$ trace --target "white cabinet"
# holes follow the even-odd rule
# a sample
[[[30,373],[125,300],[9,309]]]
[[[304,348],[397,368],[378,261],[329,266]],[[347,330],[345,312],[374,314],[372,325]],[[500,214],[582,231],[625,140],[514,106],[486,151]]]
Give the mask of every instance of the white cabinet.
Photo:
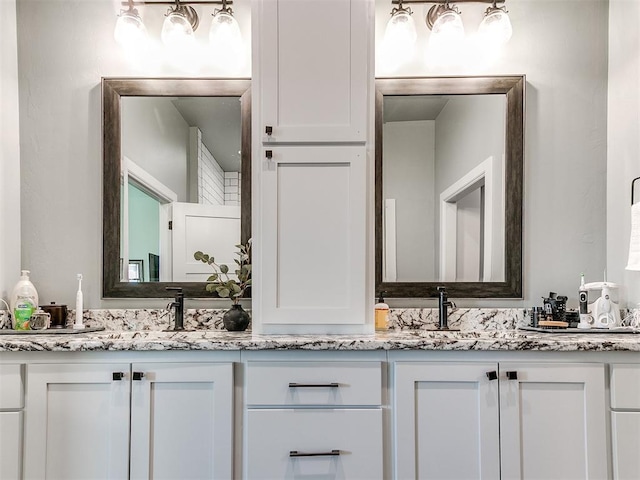
[[[500,363],[501,378],[500,389],[501,453],[502,479],[584,479],[599,480],[608,477],[604,364],[550,364]],[[514,372],[517,378],[507,379],[508,372]]]
[[[364,142],[367,138],[369,87],[373,75],[371,65],[373,46],[373,2],[366,0],[261,0],[254,3],[253,27],[254,53],[253,75],[259,82],[257,93],[261,122],[259,134],[266,142]],[[266,135],[266,126],[272,127],[272,135]]]
[[[497,379],[497,363],[481,363],[397,362],[395,369],[394,401],[395,439],[396,443],[395,470],[397,479],[434,479],[453,478],[497,479],[500,474],[498,387],[498,382],[490,379],[487,373],[493,373]]]
[[[192,364],[188,363],[160,364],[111,363],[107,364],[37,364],[29,366],[25,453],[25,477],[42,479],[135,478],[230,478],[232,474],[232,451],[233,393],[232,364]]]
[[[130,384],[128,380],[129,365],[117,363],[107,364],[47,364],[29,365],[28,370],[25,435],[24,474],[26,479],[125,479],[128,474]],[[114,380],[114,372],[127,373],[127,379]]]
[[[280,325],[363,325],[367,316],[365,274],[367,264],[366,209],[366,152],[363,146],[328,146],[322,147],[288,146],[265,149],[270,152],[268,169],[263,170],[260,188],[260,228],[262,240],[257,248],[259,257],[253,276],[258,287],[253,297],[255,312],[256,306],[260,314],[254,316],[254,330],[270,333],[268,328]]]
[[[11,480],[21,478],[22,428],[24,390],[23,381],[23,365],[9,364],[0,366],[0,480]]]
[[[233,372],[231,364],[165,364],[154,363],[150,364],[133,364],[133,375],[131,403],[131,479],[149,478],[160,479],[219,479],[232,478],[233,452]],[[145,374],[141,381],[135,381],[136,374]]]
[[[373,276],[367,260],[371,246],[367,240],[372,224],[367,207],[371,197],[369,184],[371,170],[367,158],[371,151],[373,89],[374,1],[368,0],[255,0],[252,5],[253,68],[252,72],[253,149],[253,278],[253,331],[260,333],[373,333]]]
[[[614,478],[618,480],[634,480],[640,478],[640,432],[640,364],[614,364],[610,366],[611,390],[611,418],[613,469]]]
[[[564,478],[600,480],[607,477],[607,450],[604,365],[600,364],[465,363],[397,362],[395,368],[395,401],[394,405],[397,478],[461,478],[552,479]],[[497,374],[499,381],[491,380]]]
[[[368,479],[382,478],[383,468],[382,371],[380,362],[287,361],[281,362],[247,362],[247,392],[245,477],[249,479],[301,479],[305,478]]]

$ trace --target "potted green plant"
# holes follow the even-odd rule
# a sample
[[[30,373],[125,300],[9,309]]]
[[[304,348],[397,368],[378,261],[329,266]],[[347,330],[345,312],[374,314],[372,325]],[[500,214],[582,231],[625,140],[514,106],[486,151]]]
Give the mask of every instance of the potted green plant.
[[[238,258],[234,260],[236,267],[234,271],[235,276],[231,276],[229,265],[215,263],[214,257],[199,251],[194,253],[195,259],[211,266],[215,272],[207,280],[206,290],[210,292],[216,292],[220,298],[231,298],[232,306],[223,316],[224,327],[229,331],[243,331],[248,327],[250,320],[249,314],[243,309],[239,302],[251,284],[251,238],[244,244],[236,245]]]

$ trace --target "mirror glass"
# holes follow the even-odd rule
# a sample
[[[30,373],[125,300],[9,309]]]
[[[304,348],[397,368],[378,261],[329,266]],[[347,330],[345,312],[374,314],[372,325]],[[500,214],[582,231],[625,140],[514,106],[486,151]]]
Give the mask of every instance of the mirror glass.
[[[519,297],[521,293],[521,245],[522,136],[523,77],[466,77],[452,78],[378,79],[376,112],[376,272],[378,289],[390,297],[435,296],[435,286],[446,285],[452,295],[471,297]]]
[[[189,296],[213,296],[203,290],[212,268],[193,259],[193,252],[200,250],[214,255],[217,263],[233,264],[237,245],[250,237],[250,150],[248,81],[187,79],[104,79],[105,238],[104,281],[105,297],[167,297],[166,285],[181,285]]]

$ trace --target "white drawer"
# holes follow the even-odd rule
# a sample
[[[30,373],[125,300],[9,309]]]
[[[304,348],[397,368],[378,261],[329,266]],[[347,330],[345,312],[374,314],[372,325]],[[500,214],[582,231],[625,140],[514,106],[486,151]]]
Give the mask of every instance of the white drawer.
[[[343,405],[368,406],[381,404],[382,376],[380,362],[247,362],[247,405],[290,405],[339,406]]]
[[[610,372],[611,408],[616,409],[640,409],[640,365],[636,364],[612,364],[610,367]]]
[[[271,409],[254,409],[248,411],[247,430],[247,454],[246,463],[247,479],[296,479],[309,478],[360,479],[382,479],[382,409],[370,409],[297,409],[293,410]]]
[[[0,365],[0,409],[19,409],[23,408],[23,369],[22,365],[12,364],[4,365]]]

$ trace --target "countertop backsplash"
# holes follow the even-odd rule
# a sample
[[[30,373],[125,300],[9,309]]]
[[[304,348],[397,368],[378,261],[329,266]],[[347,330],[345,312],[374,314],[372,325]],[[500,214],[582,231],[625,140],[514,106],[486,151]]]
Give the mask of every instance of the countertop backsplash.
[[[102,327],[110,331],[142,331],[165,330],[173,324],[173,314],[165,309],[93,309],[84,311],[84,324],[89,327]],[[450,328],[471,331],[511,330],[529,324],[529,317],[524,308],[454,308],[449,312],[448,323]],[[389,331],[417,330],[429,330],[437,328],[439,312],[437,308],[391,308],[389,315]],[[196,330],[224,330],[222,319],[225,309],[186,309],[185,314],[185,328]],[[11,322],[5,309],[0,314],[0,328],[11,328]],[[68,310],[68,325],[71,326],[75,320],[75,310]],[[636,312],[636,317],[640,317],[640,309],[635,309],[630,312]],[[621,312],[623,319],[629,312],[625,310]]]
[[[162,330],[171,326],[173,322],[173,314],[165,309],[93,309],[84,311],[84,324],[89,327],[102,327],[111,331],[129,331]],[[524,309],[488,309],[459,308],[449,311],[449,327],[464,330],[495,330],[514,329],[518,325],[526,325],[527,318]],[[391,308],[389,316],[389,330],[423,330],[436,328],[438,324],[438,308]],[[186,309],[184,321],[185,328],[190,329],[223,330],[222,318],[226,309]],[[0,328],[12,328],[6,311],[0,311]],[[75,310],[69,310],[67,324],[72,325],[75,320]]]

